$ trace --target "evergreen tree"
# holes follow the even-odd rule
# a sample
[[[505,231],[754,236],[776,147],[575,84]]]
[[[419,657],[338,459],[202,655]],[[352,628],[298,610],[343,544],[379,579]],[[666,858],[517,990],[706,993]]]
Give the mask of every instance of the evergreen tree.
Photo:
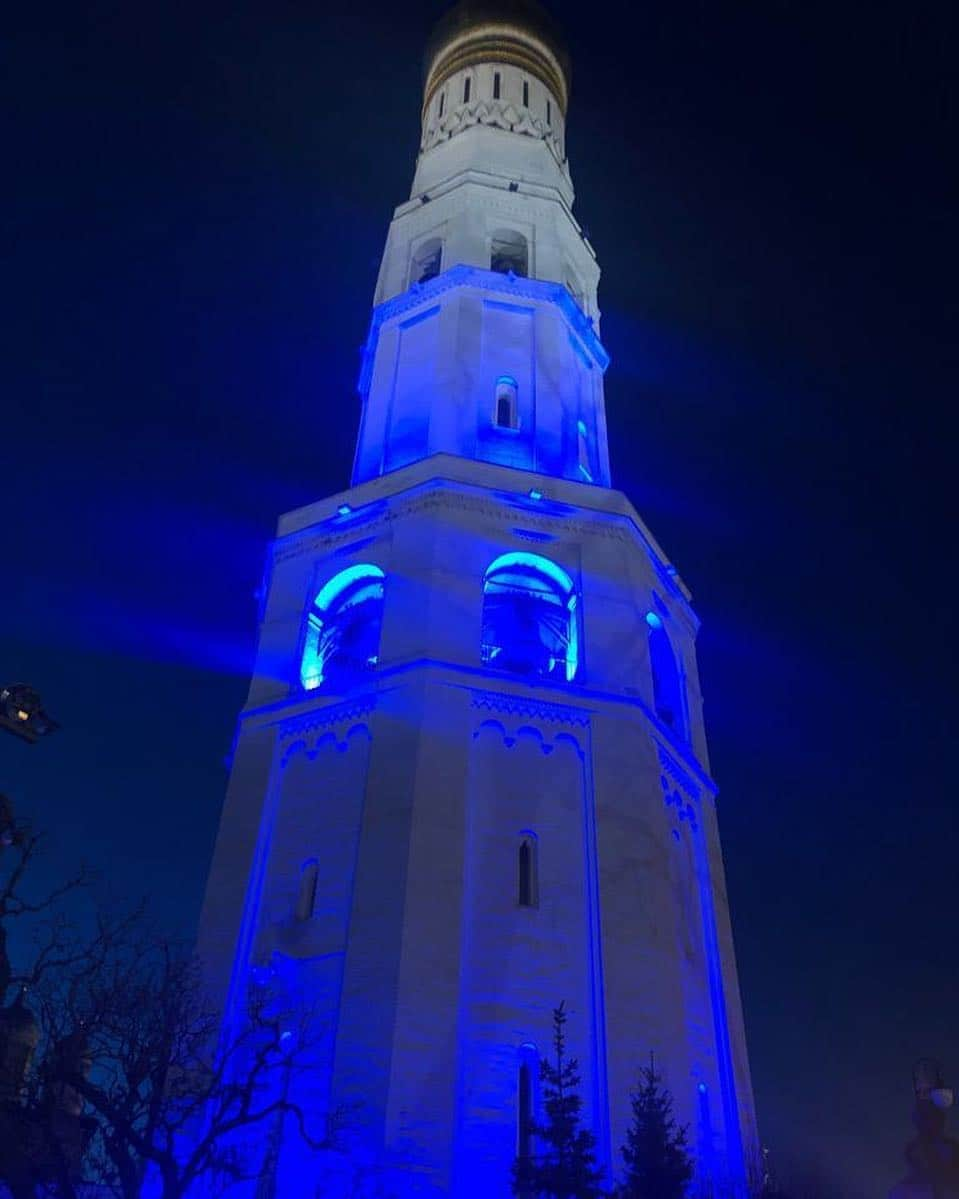
[[[687,1128],[678,1126],[672,1114],[672,1099],[656,1069],[651,1055],[650,1066],[642,1069],[640,1083],[631,1096],[633,1117],[622,1152],[626,1168],[625,1180],[618,1193],[625,1199],[682,1199],[692,1178],[694,1169],[687,1142]]]
[[[513,1172],[513,1191],[514,1195],[544,1199],[601,1199],[601,1171],[595,1165],[595,1135],[580,1125],[582,1100],[577,1091],[581,1082],[576,1059],[566,1057],[565,1036],[566,1014],[562,1003],[553,1012],[555,1064],[543,1059],[539,1065],[544,1097],[545,1123],[530,1122],[530,1131],[542,1144],[543,1151],[537,1155],[517,1157]]]

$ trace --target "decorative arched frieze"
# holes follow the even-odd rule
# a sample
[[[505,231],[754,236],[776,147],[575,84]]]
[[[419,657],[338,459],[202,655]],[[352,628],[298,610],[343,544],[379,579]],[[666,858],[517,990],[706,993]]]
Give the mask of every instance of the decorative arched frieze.
[[[341,751],[345,750],[352,737],[362,735],[371,738],[368,718],[376,706],[375,696],[370,696],[361,700],[349,703],[331,705],[284,720],[279,724],[278,743],[283,749],[282,765],[300,746],[302,752],[315,754],[325,736],[333,741]]]
[[[280,767],[284,770],[294,756],[301,754],[312,760],[324,749],[334,749],[340,753],[345,753],[355,738],[364,738],[368,741],[372,741],[372,735],[368,725],[364,723],[357,723],[348,728],[342,736],[331,730],[327,730],[310,739],[300,737],[284,750],[280,759]]]
[[[460,104],[450,109],[439,119],[428,126],[421,142],[420,152],[425,152],[448,140],[467,129],[479,125],[502,129],[544,142],[564,174],[568,177],[568,165],[564,158],[561,143],[554,129],[543,119],[533,114],[527,109],[517,109],[510,101],[485,98],[478,98],[469,103]]]
[[[485,692],[474,692],[471,706],[479,712],[488,712],[494,714],[480,719],[473,729],[473,740],[490,733],[499,737],[506,748],[513,748],[524,740],[535,741],[543,754],[548,755],[563,744],[572,749],[582,761],[585,756],[585,744],[589,722],[588,715],[555,705],[526,701]]]

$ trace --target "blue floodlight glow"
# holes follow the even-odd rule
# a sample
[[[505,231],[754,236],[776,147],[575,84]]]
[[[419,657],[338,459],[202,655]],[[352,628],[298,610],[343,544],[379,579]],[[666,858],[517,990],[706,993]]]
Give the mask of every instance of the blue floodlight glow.
[[[353,509],[347,502],[342,504],[337,507],[337,513],[342,517],[352,514]]]
[[[543,494],[539,489],[531,488],[528,494],[530,499],[537,501],[541,500],[543,498]]]
[[[656,613],[649,611],[644,618],[651,629],[660,629],[663,627],[663,623],[660,617]]]

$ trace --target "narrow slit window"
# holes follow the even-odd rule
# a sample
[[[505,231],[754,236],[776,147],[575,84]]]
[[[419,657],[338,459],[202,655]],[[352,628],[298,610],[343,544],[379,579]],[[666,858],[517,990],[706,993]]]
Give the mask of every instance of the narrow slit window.
[[[522,102],[524,107],[529,107],[529,84],[526,80],[523,83],[523,98]]]
[[[551,101],[547,99],[546,106],[546,111],[547,125],[551,127]]]
[[[531,1162],[537,1149],[536,1138],[539,1131],[537,1121],[541,1108],[541,1097],[539,1091],[540,1065],[539,1053],[535,1044],[526,1041],[518,1049],[516,1110],[517,1116],[516,1139],[517,1158],[526,1166]]]
[[[501,95],[501,76],[499,72],[494,72],[493,79],[493,90],[492,94],[494,99],[500,99]]]
[[[531,833],[524,833],[521,839],[518,850],[518,904],[522,907],[538,907],[538,848],[536,836]]]
[[[441,118],[443,117],[445,104],[445,92],[441,92],[439,98],[438,113],[438,117]]]
[[[528,1161],[531,1156],[532,1148],[533,1098],[533,1082],[530,1064],[524,1060],[519,1066],[518,1075],[517,1130],[517,1155],[520,1160]]]
[[[309,859],[301,868],[296,908],[296,917],[298,921],[303,922],[308,921],[314,914],[318,881],[318,862],[314,859]]]
[[[467,104],[470,100],[471,90],[471,78],[467,77],[464,81],[463,90],[463,102]]]

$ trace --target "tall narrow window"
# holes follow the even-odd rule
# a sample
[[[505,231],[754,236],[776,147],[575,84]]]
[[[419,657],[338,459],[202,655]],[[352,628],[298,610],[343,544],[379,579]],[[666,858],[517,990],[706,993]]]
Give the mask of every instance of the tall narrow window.
[[[307,921],[314,915],[318,877],[318,864],[316,859],[309,859],[301,868],[295,916],[298,921]]]
[[[535,1150],[535,1125],[539,1102],[538,1082],[539,1078],[539,1054],[535,1044],[527,1043],[520,1046],[518,1053],[517,1084],[517,1106],[516,1152],[519,1159],[531,1159]]]
[[[304,689],[312,690],[331,680],[350,680],[359,672],[375,666],[378,661],[384,592],[384,573],[373,564],[356,564],[340,572],[324,585],[308,611],[300,674]]]
[[[517,383],[511,376],[501,376],[496,382],[495,403],[495,423],[497,427],[516,430],[519,426],[517,407]]]
[[[551,101],[547,98],[546,107],[546,113],[547,125],[551,127]]]
[[[527,832],[522,834],[518,850],[518,904],[522,907],[538,907],[538,842],[535,834]]]
[[[517,1126],[517,1155],[519,1159],[526,1160],[530,1158],[532,1150],[533,1094],[531,1068],[528,1062],[524,1061],[519,1065],[518,1078]]]
[[[490,270],[505,274],[512,272],[515,276],[526,277],[528,273],[529,260],[527,239],[520,233],[512,230],[501,229],[496,231],[491,238]]]
[[[682,681],[676,657],[660,616],[650,610],[646,616],[655,713],[663,723],[681,735],[685,735],[685,708]]]
[[[471,78],[467,77],[464,81],[463,92],[463,102],[468,103],[470,99],[471,89]]]
[[[493,79],[493,90],[492,94],[494,99],[500,99],[501,93],[501,76],[499,72],[494,72]]]
[[[443,118],[445,103],[445,91],[440,93],[439,99],[438,110],[438,117]]]
[[[577,423],[578,441],[578,465],[580,473],[586,481],[592,482],[593,478],[591,466],[587,430],[584,422],[580,419]]]
[[[522,101],[524,107],[529,107],[529,83],[525,81],[523,82]]]
[[[496,559],[485,572],[482,625],[481,661],[496,668],[521,675],[539,675],[559,681],[573,681],[579,666],[579,623],[576,591],[570,578],[557,564],[546,558],[524,552],[510,552]]]

